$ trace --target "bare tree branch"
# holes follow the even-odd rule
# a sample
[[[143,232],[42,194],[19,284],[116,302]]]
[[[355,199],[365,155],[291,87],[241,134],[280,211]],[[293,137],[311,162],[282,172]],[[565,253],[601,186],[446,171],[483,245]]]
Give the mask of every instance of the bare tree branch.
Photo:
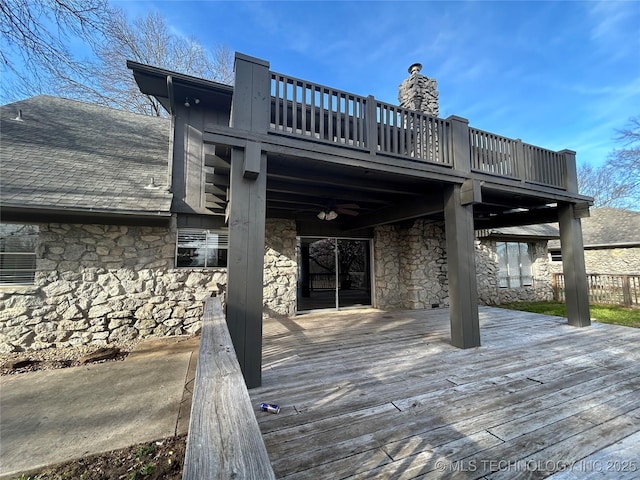
[[[171,33],[165,19],[156,12],[130,22],[122,11],[111,8],[106,0],[0,0],[0,60],[3,71],[12,72],[12,79],[3,81],[2,100],[6,101],[44,93],[91,101],[100,104],[154,116],[167,115],[155,99],[140,93],[131,73],[126,67],[126,60],[132,60],[229,84],[233,79],[231,51],[222,45],[209,50],[192,38],[187,38]],[[79,40],[86,44],[88,59],[75,58],[69,46],[71,41]]]
[[[619,131],[616,140],[623,145],[623,148],[615,149],[610,153],[605,164],[597,168],[587,165],[580,166],[578,173],[580,192],[594,197],[594,205],[598,207],[606,206],[639,210],[640,206],[640,117],[634,117],[629,120],[629,127]]]

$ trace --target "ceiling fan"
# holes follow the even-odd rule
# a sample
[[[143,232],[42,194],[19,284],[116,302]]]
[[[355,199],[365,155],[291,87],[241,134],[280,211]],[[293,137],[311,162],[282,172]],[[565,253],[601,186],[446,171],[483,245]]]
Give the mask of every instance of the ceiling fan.
[[[321,220],[330,221],[336,219],[340,215],[356,216],[359,215],[358,209],[360,208],[358,204],[352,203],[350,204],[334,204],[332,208],[327,208],[320,211],[316,216]]]

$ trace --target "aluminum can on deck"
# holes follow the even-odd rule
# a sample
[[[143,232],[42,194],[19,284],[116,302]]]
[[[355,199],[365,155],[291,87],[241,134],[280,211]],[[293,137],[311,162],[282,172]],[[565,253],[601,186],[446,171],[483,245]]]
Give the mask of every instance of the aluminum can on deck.
[[[281,411],[279,406],[275,404],[261,403],[260,406],[261,410],[264,411],[271,413],[277,414]]]

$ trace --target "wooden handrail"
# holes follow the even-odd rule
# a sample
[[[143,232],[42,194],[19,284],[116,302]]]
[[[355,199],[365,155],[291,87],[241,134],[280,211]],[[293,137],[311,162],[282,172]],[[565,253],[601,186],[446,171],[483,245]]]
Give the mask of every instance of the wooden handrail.
[[[376,100],[373,96],[365,97],[271,71],[270,133],[368,151],[373,155],[384,155],[444,166],[458,170],[474,172],[577,193],[575,169],[575,156],[567,156],[567,151],[556,152],[467,126],[469,121],[464,120],[468,138],[452,140],[452,123],[448,120]],[[464,151],[451,145],[462,141],[466,145]],[[470,170],[466,167],[471,159]]]
[[[216,298],[210,298],[205,303],[200,344],[183,474],[183,480],[243,479],[269,480],[275,477],[256,418],[229,333],[220,300]]]

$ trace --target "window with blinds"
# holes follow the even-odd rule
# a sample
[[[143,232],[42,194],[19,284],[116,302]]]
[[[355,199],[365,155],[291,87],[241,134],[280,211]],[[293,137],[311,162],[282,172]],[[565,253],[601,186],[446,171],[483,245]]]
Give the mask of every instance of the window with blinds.
[[[201,268],[226,267],[227,263],[228,241],[228,232],[220,230],[178,229],[176,264],[177,267],[197,267]]]
[[[0,224],[0,285],[29,285],[33,284],[36,270],[36,250],[39,230],[37,225]]]
[[[499,287],[504,288],[513,288],[533,285],[533,278],[531,254],[528,243],[510,242],[496,242],[499,266]]]

